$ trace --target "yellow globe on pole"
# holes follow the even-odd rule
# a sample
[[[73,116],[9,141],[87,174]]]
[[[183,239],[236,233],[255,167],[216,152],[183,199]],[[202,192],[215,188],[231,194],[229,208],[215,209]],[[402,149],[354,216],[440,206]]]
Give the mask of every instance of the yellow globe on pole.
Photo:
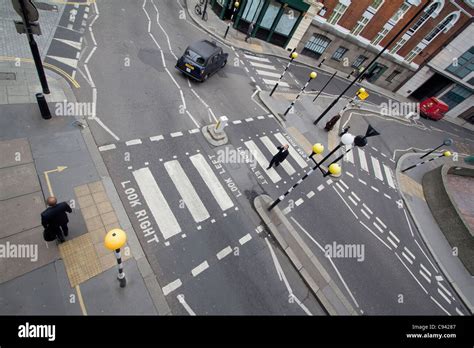
[[[298,57],[298,53],[297,52],[293,52],[291,55],[292,60],[293,59],[296,59]]]
[[[115,250],[119,249],[125,245],[127,240],[127,238],[126,234],[123,230],[119,229],[113,229],[107,233],[104,239],[104,244],[107,249],[115,251]]]
[[[317,73],[315,72],[311,72],[310,74],[310,78],[313,79],[315,79],[317,77]]]
[[[321,143],[317,143],[313,145],[312,150],[314,154],[320,154],[324,152],[324,145],[320,144]]]
[[[238,8],[240,5],[240,4],[237,0],[234,4],[234,7]]]
[[[445,151],[444,153],[443,151],[443,155],[446,157],[451,157],[452,155],[453,154],[449,151]]]
[[[334,163],[330,165],[328,169],[330,174],[333,175],[337,175],[341,174],[341,168],[339,164],[335,163]]]

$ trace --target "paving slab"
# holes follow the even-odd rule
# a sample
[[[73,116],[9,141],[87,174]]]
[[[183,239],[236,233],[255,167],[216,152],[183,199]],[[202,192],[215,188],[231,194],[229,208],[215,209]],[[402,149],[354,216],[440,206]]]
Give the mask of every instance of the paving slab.
[[[41,225],[41,220],[40,216],[41,212],[45,210],[45,204],[44,199],[41,193],[36,192],[4,201],[0,201],[0,226],[3,226],[0,230],[0,238],[4,238],[16,234],[16,233],[32,229]]]
[[[21,164],[30,163],[33,161],[29,143],[26,138],[19,138],[6,141],[0,141],[0,168],[10,167]]]
[[[23,195],[40,191],[41,189],[36,172],[35,167],[33,163],[26,164],[0,169],[0,200],[5,200]]]

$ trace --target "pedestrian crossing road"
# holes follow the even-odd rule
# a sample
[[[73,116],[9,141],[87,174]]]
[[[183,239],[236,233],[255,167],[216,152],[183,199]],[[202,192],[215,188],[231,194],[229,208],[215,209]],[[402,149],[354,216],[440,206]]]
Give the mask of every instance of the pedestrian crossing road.
[[[255,77],[262,83],[264,89],[269,89],[273,88],[278,81],[284,68],[280,63],[274,62],[269,58],[265,57],[260,57],[250,54],[243,54],[249,63],[250,67],[254,73]],[[279,87],[286,88],[298,88],[297,84],[293,82],[287,72],[283,80],[279,82]]]

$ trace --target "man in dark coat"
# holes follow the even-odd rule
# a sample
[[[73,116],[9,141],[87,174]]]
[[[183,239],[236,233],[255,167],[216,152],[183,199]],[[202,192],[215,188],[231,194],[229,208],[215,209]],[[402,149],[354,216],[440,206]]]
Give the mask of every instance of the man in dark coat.
[[[57,237],[61,243],[65,241],[64,237],[68,237],[68,227],[67,225],[69,221],[66,213],[72,213],[71,207],[65,202],[57,203],[57,199],[54,197],[48,197],[47,202],[48,208],[41,213],[41,221],[44,228],[54,231]]]
[[[275,167],[285,160],[289,153],[289,146],[290,145],[286,144],[285,145],[277,147],[278,151],[278,153],[274,155],[270,162],[268,168],[266,169],[270,169],[275,163]]]
[[[245,42],[248,42],[248,40],[251,36],[255,26],[255,22],[252,21],[249,25],[247,32],[247,34],[245,38]]]

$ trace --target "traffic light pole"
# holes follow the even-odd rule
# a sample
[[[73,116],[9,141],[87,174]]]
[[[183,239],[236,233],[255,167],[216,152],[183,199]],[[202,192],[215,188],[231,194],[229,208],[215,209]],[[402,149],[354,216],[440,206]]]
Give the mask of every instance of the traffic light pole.
[[[375,62],[392,44],[412,23],[433,1],[429,1],[421,7],[417,12],[398,32],[383,48],[367,66],[366,68],[359,72],[359,74],[345,89],[324,111],[312,124],[317,125],[322,118],[336,105],[341,98],[355,83],[359,78],[365,74],[365,73]]]
[[[36,68],[44,94],[50,94],[49,86],[48,85],[44,70],[39,51],[37,44],[34,39],[30,23],[28,17],[26,7],[24,0],[18,0],[21,7],[23,22],[25,26],[26,33]]]

